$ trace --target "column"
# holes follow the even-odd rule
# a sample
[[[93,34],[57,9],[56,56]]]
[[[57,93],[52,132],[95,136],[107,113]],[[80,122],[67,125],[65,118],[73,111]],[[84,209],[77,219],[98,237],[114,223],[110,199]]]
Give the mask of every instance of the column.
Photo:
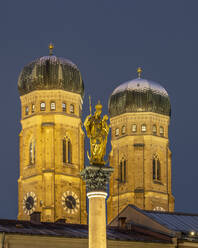
[[[87,196],[89,200],[89,248],[107,248],[106,231],[106,206],[105,202],[107,195],[106,190],[106,186],[109,181],[110,175],[113,171],[113,168],[102,165],[88,165],[81,173],[82,178],[86,181],[87,192]]]

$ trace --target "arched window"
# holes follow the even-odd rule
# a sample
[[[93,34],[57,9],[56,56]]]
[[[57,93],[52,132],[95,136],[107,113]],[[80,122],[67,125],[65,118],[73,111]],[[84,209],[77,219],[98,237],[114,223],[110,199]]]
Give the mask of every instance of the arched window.
[[[136,132],[137,130],[137,125],[136,124],[132,124],[132,132]]]
[[[161,172],[160,169],[160,162],[161,161],[157,160],[157,180],[158,180],[162,179],[160,177]]]
[[[164,129],[161,125],[160,127],[160,135],[163,136],[164,136]]]
[[[127,160],[123,159],[120,161],[119,170],[119,182],[123,183],[126,182],[126,161]]]
[[[122,134],[125,134],[126,130],[126,126],[124,126],[126,125],[122,126]]]
[[[119,134],[119,128],[116,128],[115,131],[115,136],[118,136]]]
[[[72,104],[70,104],[70,113],[74,113],[74,105]]]
[[[51,111],[55,110],[56,109],[56,105],[55,102],[51,102],[50,107]]]
[[[72,152],[71,147],[71,142],[69,139],[67,144],[68,146],[68,150],[67,148],[68,152],[67,150],[68,156],[68,163],[71,163],[71,156],[72,158],[71,150]]]
[[[66,112],[66,103],[64,102],[62,102],[62,111],[65,112]]]
[[[40,109],[41,111],[45,111],[46,106],[45,103],[46,102],[41,102],[40,105]]]
[[[27,105],[25,108],[25,115],[28,115],[29,113],[29,107]]]
[[[36,112],[35,111],[35,104],[32,104],[32,113]]]
[[[29,164],[31,165],[35,164],[35,154],[36,156],[35,151],[35,141],[33,140],[32,139],[29,145]]]
[[[153,180],[155,180],[160,181],[161,179],[161,167],[159,158],[156,156],[154,156],[153,161]]]
[[[156,135],[157,133],[157,126],[155,125],[153,125],[153,135]]]
[[[62,151],[63,157],[63,163],[70,163],[71,165],[72,161],[72,147],[71,140],[69,138],[65,137],[62,142],[63,152]]]
[[[66,139],[63,139],[63,163],[66,163]]]
[[[157,179],[156,178],[156,173],[155,162],[155,158],[153,158],[153,180]]]

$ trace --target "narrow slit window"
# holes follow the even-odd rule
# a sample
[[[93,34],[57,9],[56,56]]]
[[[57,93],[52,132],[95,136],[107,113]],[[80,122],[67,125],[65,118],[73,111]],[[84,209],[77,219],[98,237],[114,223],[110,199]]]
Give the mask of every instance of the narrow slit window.
[[[33,145],[31,141],[29,148],[29,164],[33,164]]]
[[[29,164],[31,165],[35,164],[36,151],[35,150],[35,142],[33,139],[30,143],[29,148]]]
[[[35,104],[32,104],[32,113],[36,112],[35,111]]]
[[[70,163],[72,163],[71,157],[72,159],[72,155],[71,152],[72,154],[71,146],[71,142],[72,141],[68,140],[68,163],[72,164]]]
[[[120,170],[119,181],[122,182],[122,171],[123,173],[122,168],[122,160],[120,163],[120,168],[119,172]]]
[[[160,181],[161,179],[161,167],[160,160],[156,157],[154,157],[153,160],[153,180]]]
[[[63,101],[62,106],[62,111],[65,112],[66,112],[66,105]]]
[[[124,162],[123,174],[124,174],[123,182],[126,182],[126,160],[122,161]]]
[[[63,163],[66,163],[66,141],[67,140],[63,139]]]
[[[118,179],[119,177],[119,182],[123,183],[126,182],[126,160],[122,160],[120,163],[119,170],[119,176]]]
[[[157,160],[157,180],[161,180],[161,178],[160,173],[161,175],[160,168],[160,162],[161,161]]]
[[[155,159],[153,159],[153,180],[157,179],[156,178],[156,172],[155,163]]]
[[[27,105],[25,108],[25,115],[28,115],[29,113],[29,107]]]
[[[72,162],[72,147],[71,140],[66,137],[67,138],[64,138],[62,142],[63,142],[62,146],[63,150],[62,152],[63,158],[63,163],[67,163],[71,164]]]

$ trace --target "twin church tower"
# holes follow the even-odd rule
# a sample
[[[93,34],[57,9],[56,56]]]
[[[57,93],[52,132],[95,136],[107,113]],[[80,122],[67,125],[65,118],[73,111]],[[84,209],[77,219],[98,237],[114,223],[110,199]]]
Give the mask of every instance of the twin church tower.
[[[67,223],[87,224],[86,187],[80,176],[80,172],[84,169],[84,158],[85,154],[84,141],[85,136],[83,131],[81,118],[84,90],[84,86],[80,71],[75,64],[68,60],[51,55],[54,46],[50,45],[50,55],[39,58],[24,67],[18,79],[18,86],[21,102],[21,121],[22,129],[20,135],[20,176],[18,182],[18,219],[29,220],[31,212],[41,212],[41,221],[54,222],[60,219],[66,219]],[[109,155],[110,166],[114,168],[109,187],[109,197],[107,203],[107,210],[108,222],[115,218],[120,211],[129,204],[133,204],[142,209],[165,211],[174,211],[174,198],[171,192],[171,153],[169,148],[168,129],[170,118],[170,104],[169,97],[165,89],[159,84],[140,78],[141,72],[140,68],[138,78],[123,84],[115,89],[109,99],[109,109],[111,128],[111,141],[112,149]]]

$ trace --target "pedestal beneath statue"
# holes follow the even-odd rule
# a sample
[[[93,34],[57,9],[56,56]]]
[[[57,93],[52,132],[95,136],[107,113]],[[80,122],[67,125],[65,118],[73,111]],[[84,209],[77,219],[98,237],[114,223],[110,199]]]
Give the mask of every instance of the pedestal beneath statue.
[[[87,196],[89,200],[89,248],[107,248],[106,233],[106,205],[105,200],[107,196],[107,185],[109,181],[110,176],[113,171],[113,168],[102,165],[89,165],[80,173],[84,181],[86,181],[87,192]]]

